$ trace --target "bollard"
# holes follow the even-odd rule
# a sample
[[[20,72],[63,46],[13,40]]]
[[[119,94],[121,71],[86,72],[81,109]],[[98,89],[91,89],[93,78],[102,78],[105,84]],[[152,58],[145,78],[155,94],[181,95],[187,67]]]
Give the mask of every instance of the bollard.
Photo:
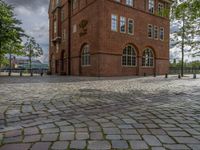
[[[41,78],[43,76],[43,72],[41,72],[40,76],[41,74]]]
[[[166,72],[165,77],[166,78],[168,78],[168,74]]]
[[[193,79],[196,79],[197,78],[196,74],[193,74]]]
[[[22,71],[20,71],[20,75],[22,78]]]
[[[179,74],[178,73],[178,78],[181,79],[181,75]]]
[[[144,73],[144,77],[146,77],[146,73]]]
[[[156,75],[158,74],[154,73],[154,77],[158,76]]]

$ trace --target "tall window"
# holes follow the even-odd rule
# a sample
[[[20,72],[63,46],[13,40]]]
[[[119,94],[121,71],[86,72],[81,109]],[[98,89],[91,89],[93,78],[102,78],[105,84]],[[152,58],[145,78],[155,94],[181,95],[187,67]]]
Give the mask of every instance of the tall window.
[[[54,34],[58,33],[57,32],[57,21],[55,19],[54,24]]]
[[[162,26],[160,29],[160,40],[164,40],[164,28]]]
[[[132,34],[134,34],[134,21],[132,19],[128,19],[128,34],[134,35]]]
[[[154,26],[154,39],[158,39],[158,27],[156,26]]]
[[[65,17],[65,13],[63,8],[61,11],[61,20],[64,21]]]
[[[164,15],[164,4],[163,3],[159,3],[158,6],[158,15],[163,17]]]
[[[126,0],[126,5],[131,6],[133,6],[133,0]]]
[[[77,0],[73,0],[72,4],[72,8],[75,9],[76,9],[78,4],[77,5]]]
[[[121,16],[120,19],[120,32],[122,33],[126,33],[126,18]]]
[[[154,65],[154,57],[152,49],[148,48],[146,48],[143,53],[142,62],[142,66],[149,67],[155,66]]]
[[[63,29],[62,32],[62,39],[63,41],[66,40],[66,29]]]
[[[149,38],[153,38],[153,25],[149,24],[148,27],[148,36]]]
[[[132,45],[128,45],[123,51],[122,60],[122,65],[125,66],[136,66],[136,53],[135,49]]]
[[[117,31],[118,25],[117,26],[118,22],[118,18],[117,15],[113,15],[112,13],[111,18],[111,30],[113,31]]]
[[[149,0],[149,12],[153,14],[154,12],[154,0]]]
[[[85,45],[82,50],[81,57],[81,62],[82,66],[86,66],[90,65],[90,58],[89,45]]]

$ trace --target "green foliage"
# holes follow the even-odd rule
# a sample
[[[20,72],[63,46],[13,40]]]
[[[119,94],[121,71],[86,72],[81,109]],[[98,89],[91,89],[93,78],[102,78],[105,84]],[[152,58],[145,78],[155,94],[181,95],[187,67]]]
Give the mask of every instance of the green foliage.
[[[171,41],[172,41],[174,45],[172,46],[175,46],[181,49],[185,52],[190,52],[192,53],[194,57],[200,53],[200,46],[199,48],[200,43],[200,39],[196,38],[199,36],[200,36],[200,26],[199,28],[200,22],[200,1],[198,0],[187,0],[179,4],[176,0],[172,6],[172,10],[171,17],[172,21],[177,21],[182,25],[180,29],[174,33],[173,34]]]
[[[15,9],[10,5],[6,4],[4,1],[0,0],[0,54],[1,56],[0,63],[3,63],[3,56],[4,58],[6,54],[10,54],[10,53],[18,55],[22,55],[23,54],[21,50],[23,48],[21,44],[22,40],[21,37],[25,36],[23,29],[20,27],[21,23],[20,20],[16,19],[13,9]]]

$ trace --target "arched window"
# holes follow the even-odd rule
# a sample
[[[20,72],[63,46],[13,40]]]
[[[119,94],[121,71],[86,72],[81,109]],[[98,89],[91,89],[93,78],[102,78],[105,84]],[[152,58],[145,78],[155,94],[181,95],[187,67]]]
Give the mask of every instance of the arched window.
[[[142,62],[142,66],[149,67],[155,66],[154,65],[154,57],[152,49],[148,48],[146,48],[143,53]]]
[[[136,66],[136,53],[135,48],[131,45],[129,45],[125,47],[123,51],[122,60],[122,65],[125,66]]]
[[[90,56],[89,49],[89,45],[85,45],[82,50],[81,57],[81,62],[82,66],[86,66],[90,65]]]

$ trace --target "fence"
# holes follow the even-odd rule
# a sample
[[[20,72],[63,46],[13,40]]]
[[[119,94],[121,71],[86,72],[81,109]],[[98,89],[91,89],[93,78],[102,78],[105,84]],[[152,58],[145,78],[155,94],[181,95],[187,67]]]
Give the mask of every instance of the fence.
[[[48,72],[48,69],[10,69],[12,70],[8,69],[0,69],[0,73],[1,72],[5,74],[9,74],[9,73],[13,74],[11,73],[16,74],[22,75],[25,74],[42,74],[40,73],[44,74]]]
[[[193,67],[195,68],[191,67],[184,67],[183,70],[184,73],[187,74],[192,74],[197,73],[195,74],[200,73],[200,67],[195,67],[197,68]],[[170,72],[169,70],[170,74],[177,74],[181,73],[181,67],[170,67]]]

